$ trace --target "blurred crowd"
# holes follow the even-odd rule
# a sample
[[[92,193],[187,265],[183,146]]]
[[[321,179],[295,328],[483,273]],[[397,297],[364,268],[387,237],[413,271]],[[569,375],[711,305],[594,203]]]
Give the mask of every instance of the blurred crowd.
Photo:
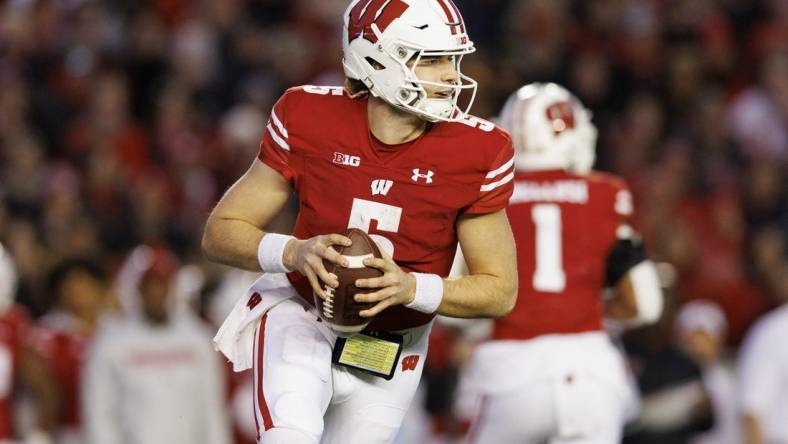
[[[182,305],[206,330],[193,338],[205,342],[253,276],[207,263],[200,253],[201,228],[212,205],[255,158],[271,105],[287,87],[303,84],[342,84],[340,21],[347,0],[10,0],[0,3],[0,240],[17,266],[16,301],[30,313],[32,344],[56,378],[58,428],[80,429],[78,381],[93,338],[105,317],[118,324],[134,311],[121,299],[151,290],[127,290],[131,282],[143,287],[145,272],[130,281],[123,272],[139,244],[171,253],[182,269],[156,275],[177,283],[179,301],[164,304],[174,313]],[[638,226],[654,259],[661,262],[668,297],[666,314],[657,326],[625,334],[622,338],[643,393],[644,419],[630,442],[675,442],[644,431],[666,413],[648,404],[648,392],[671,383],[665,375],[696,367],[701,380],[708,362],[731,362],[748,330],[763,314],[788,300],[788,2],[782,0],[457,0],[478,52],[464,59],[462,70],[480,82],[473,114],[493,119],[508,94],[528,81],[555,81],[568,87],[592,110],[600,135],[597,168],[623,176],[634,190]],[[463,415],[456,413],[454,392],[472,341],[453,324],[437,328],[424,386],[430,434],[450,440],[463,434]],[[231,391],[248,383],[227,371],[227,412],[245,412],[234,420],[237,443],[254,441],[251,397],[234,400]],[[58,357],[50,337],[64,329],[83,342],[72,358]],[[273,223],[272,231],[287,232],[293,221],[285,217]],[[699,329],[714,338],[715,349],[692,333]],[[141,363],[158,362],[156,354],[140,356]],[[77,270],[78,278],[69,280],[67,270]],[[698,299],[701,309],[684,306]],[[692,314],[676,318],[684,307]]]

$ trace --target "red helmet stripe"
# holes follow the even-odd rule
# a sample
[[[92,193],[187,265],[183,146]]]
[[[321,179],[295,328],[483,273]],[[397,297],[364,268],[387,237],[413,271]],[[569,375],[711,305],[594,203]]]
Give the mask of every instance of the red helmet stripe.
[[[464,20],[458,8],[454,3],[453,0],[444,0],[449,3],[455,12],[456,14],[457,20],[460,24],[460,30],[461,34],[466,32],[464,24]]]
[[[437,0],[438,4],[440,5],[444,12],[447,18],[447,23],[451,24],[455,24],[458,20],[453,16],[453,11],[451,7],[446,4],[446,0]],[[452,35],[455,35],[457,32],[456,26],[450,25]]]

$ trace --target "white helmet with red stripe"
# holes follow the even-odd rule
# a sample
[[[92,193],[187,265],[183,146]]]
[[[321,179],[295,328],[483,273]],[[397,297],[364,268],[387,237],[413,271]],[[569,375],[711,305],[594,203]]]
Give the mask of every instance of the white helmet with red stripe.
[[[343,43],[343,64],[346,77],[364,82],[373,95],[382,99],[396,107],[418,115],[428,121],[458,121],[469,111],[476,92],[476,82],[460,72],[460,62],[463,55],[471,53],[475,50],[473,43],[468,37],[462,17],[458,9],[451,0],[353,0],[344,15]],[[413,69],[421,57],[453,56],[459,80],[456,84],[443,84],[418,79]],[[452,89],[450,98],[428,98],[424,85]],[[472,94],[466,109],[460,109],[457,104],[460,93],[466,89]]]
[[[594,162],[597,130],[591,120],[591,112],[585,108],[579,100],[566,89],[554,83],[532,83],[521,88],[510,96],[501,113],[499,124],[511,133],[516,154],[514,167],[523,171],[565,169],[582,175],[590,172]]]

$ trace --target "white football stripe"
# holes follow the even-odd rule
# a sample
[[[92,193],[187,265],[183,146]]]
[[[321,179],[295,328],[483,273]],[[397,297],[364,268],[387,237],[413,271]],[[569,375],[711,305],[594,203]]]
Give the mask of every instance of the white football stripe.
[[[487,173],[486,178],[492,178],[502,173],[508,169],[513,165],[514,161],[514,155],[512,158],[500,167],[494,170]]]
[[[498,181],[487,184],[480,187],[480,192],[485,192],[490,191],[503,185],[504,185],[512,180],[514,176],[514,172],[507,175],[502,179]]]
[[[273,121],[277,128],[278,128],[285,139],[289,138],[289,135],[287,131],[273,110],[272,109],[271,116],[271,117]]]
[[[367,267],[363,264],[363,260],[368,258],[372,258],[375,256],[370,253],[369,254],[357,256],[345,256],[349,262],[349,266],[346,268],[362,268]]]
[[[269,133],[274,141],[282,148],[286,150],[290,151],[290,149],[289,144],[276,133],[272,127],[270,123],[267,126]]]

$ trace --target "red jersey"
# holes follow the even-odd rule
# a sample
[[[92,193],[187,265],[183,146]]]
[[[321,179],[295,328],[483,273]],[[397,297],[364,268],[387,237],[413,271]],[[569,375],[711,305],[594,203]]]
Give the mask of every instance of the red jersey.
[[[30,318],[25,309],[21,306],[14,304],[3,312],[0,316],[0,440],[13,439],[13,428],[12,399],[14,384],[22,352],[28,338],[28,333],[30,326]]]
[[[617,239],[617,230],[632,214],[631,194],[623,180],[607,174],[576,175],[563,171],[542,171],[516,174],[514,184],[514,192],[507,211],[517,246],[519,282],[518,300],[512,313],[505,318],[496,320],[493,335],[494,339],[527,339],[546,334],[576,333],[602,329],[603,305],[601,295],[604,285],[607,255]]]
[[[81,424],[80,382],[82,370],[86,356],[86,351],[93,337],[78,330],[75,325],[76,319],[64,312],[55,312],[41,318],[33,335],[33,343],[36,350],[44,359],[57,382],[60,392],[60,424],[78,429]]]
[[[373,137],[368,127],[366,99],[351,99],[341,87],[304,86],[287,90],[274,107],[261,144],[259,159],[283,175],[298,194],[301,203],[293,235],[303,239],[323,234],[338,233],[352,226],[367,231],[393,258],[403,270],[448,275],[457,245],[455,225],[458,215],[488,213],[504,208],[512,192],[513,150],[508,134],[488,122],[469,116],[462,122],[430,124],[423,134],[414,141],[394,147],[384,145]],[[411,328],[429,322],[433,316],[397,306],[388,308],[372,321],[369,328],[384,330]],[[287,276],[303,298],[313,303],[312,289],[306,279],[296,271]]]

